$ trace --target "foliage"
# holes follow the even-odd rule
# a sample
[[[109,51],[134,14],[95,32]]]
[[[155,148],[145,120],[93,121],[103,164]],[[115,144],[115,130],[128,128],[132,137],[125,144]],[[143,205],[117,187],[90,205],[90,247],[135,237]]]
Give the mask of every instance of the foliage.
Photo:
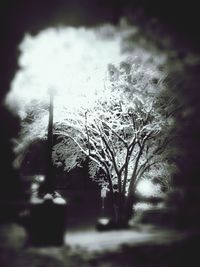
[[[17,139],[16,137],[13,141],[14,143],[14,152],[16,156],[14,163],[15,168],[20,168],[20,166],[23,160],[30,145],[33,143],[43,139],[47,139],[47,135],[48,113],[48,106],[45,102],[36,100],[32,100],[31,103],[26,106],[26,112],[23,112],[20,114],[21,118],[21,129],[20,134]]]
[[[55,133],[60,136],[61,142],[54,147],[55,162],[57,162],[59,157],[65,161],[65,167],[68,171],[81,162],[81,156],[87,157],[91,160],[89,164],[89,172],[92,178],[98,182],[102,187],[109,188],[112,195],[115,190],[121,195],[129,197],[133,195],[139,180],[145,177],[157,177],[158,181],[161,177],[167,181],[170,176],[170,171],[174,171],[174,167],[170,169],[169,152],[166,148],[172,139],[171,131],[173,127],[173,120],[168,108],[171,99],[166,97],[164,102],[161,96],[165,90],[161,77],[155,85],[155,74],[142,69],[132,63],[122,62],[118,68],[113,65],[108,65],[108,75],[105,90],[97,96],[93,106],[90,108],[82,108],[76,113],[68,111],[68,118],[60,123],[57,123]],[[66,154],[71,155],[67,161],[66,161]],[[161,182],[166,185],[169,182]]]

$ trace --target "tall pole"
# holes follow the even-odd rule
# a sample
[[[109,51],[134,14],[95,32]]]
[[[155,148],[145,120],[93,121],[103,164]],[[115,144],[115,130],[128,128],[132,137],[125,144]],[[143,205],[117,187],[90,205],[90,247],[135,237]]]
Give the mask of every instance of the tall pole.
[[[49,92],[49,101],[50,99],[49,106],[49,116],[48,129],[47,148],[47,164],[45,184],[45,189],[46,193],[53,193],[55,188],[54,172],[52,158],[53,137],[53,105],[54,93],[52,89],[50,89]]]

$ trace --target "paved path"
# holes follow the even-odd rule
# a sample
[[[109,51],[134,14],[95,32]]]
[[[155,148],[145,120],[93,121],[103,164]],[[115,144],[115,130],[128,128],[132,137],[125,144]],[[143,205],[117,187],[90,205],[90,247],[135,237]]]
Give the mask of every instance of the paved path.
[[[73,249],[76,248],[80,248],[89,251],[101,251],[108,250],[110,251],[118,249],[120,246],[125,245],[153,244],[169,244],[186,238],[188,234],[181,232],[181,233],[177,231],[173,230],[167,230],[161,229],[141,228],[141,231],[131,229],[125,230],[112,231],[102,232],[98,232],[94,230],[90,230],[71,232],[66,233],[64,239],[64,243],[69,246]]]
[[[142,228],[138,230],[133,229],[116,231],[98,232],[94,229],[76,230],[65,233],[65,245],[58,247],[36,247],[26,244],[26,235],[23,229],[15,224],[0,225],[0,266],[22,267],[26,266],[33,267],[45,266],[52,267],[76,267],[80,266],[87,267],[119,267],[123,266],[130,267],[150,267],[149,263],[155,267],[178,267],[199,266],[191,263],[191,259],[195,263],[199,258],[199,242],[192,244],[186,239],[190,234],[176,231],[154,228]],[[179,242],[184,240],[185,238],[186,242]]]
[[[94,229],[86,229],[71,231],[66,231],[64,237],[64,247],[69,247],[73,250],[79,248],[88,251],[88,252],[109,250],[110,251],[118,249],[120,246],[125,245],[153,244],[167,244],[175,242],[183,239],[187,237],[188,233],[181,232],[173,230],[161,229],[149,226],[141,227],[140,230],[131,229],[123,230],[116,230],[101,232],[99,232]],[[26,241],[26,233],[23,228],[15,224],[8,225],[0,226],[0,239],[1,246],[12,247],[19,248],[24,246]]]

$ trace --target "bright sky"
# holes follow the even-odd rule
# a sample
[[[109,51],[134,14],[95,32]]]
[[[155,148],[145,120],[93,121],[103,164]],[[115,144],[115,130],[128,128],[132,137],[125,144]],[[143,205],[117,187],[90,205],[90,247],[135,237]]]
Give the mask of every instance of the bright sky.
[[[112,63],[117,65],[128,57],[137,58],[141,61],[148,61],[148,58],[152,57],[152,52],[143,50],[139,46],[135,48],[133,53],[122,53],[122,43],[124,38],[136,32],[136,28],[127,26],[125,27],[116,27],[109,25],[105,25],[97,28],[87,28],[83,27],[77,28],[72,27],[48,28],[43,30],[35,36],[31,36],[30,34],[26,34],[19,47],[20,53],[18,62],[19,68],[11,84],[10,92],[7,96],[6,103],[19,114],[22,119],[26,116],[26,110],[30,105],[30,101],[34,99],[49,101],[47,91],[52,88],[56,91],[54,115],[55,120],[60,117],[60,108],[64,106],[75,108],[82,106],[87,106],[94,103],[95,93],[103,91],[105,87],[105,82],[108,64]],[[163,58],[159,55],[153,58],[162,62]],[[157,62],[153,64],[157,67]]]
[[[103,90],[104,86],[104,78],[106,77],[107,65],[110,63],[118,63],[123,59],[120,50],[120,44],[121,38],[112,27],[104,30],[103,35],[100,30],[81,28],[75,28],[69,27],[67,28],[51,28],[43,30],[36,36],[26,35],[19,47],[20,51],[19,63],[20,69],[16,74],[11,85],[11,92],[7,98],[7,103],[12,106],[17,106],[17,110],[19,110],[19,114],[23,117],[22,110],[29,104],[32,99],[48,99],[47,91],[52,88],[56,91],[55,107],[62,105],[72,106],[82,104],[83,101],[90,101],[94,96],[96,90]],[[105,36],[109,29],[111,37]]]

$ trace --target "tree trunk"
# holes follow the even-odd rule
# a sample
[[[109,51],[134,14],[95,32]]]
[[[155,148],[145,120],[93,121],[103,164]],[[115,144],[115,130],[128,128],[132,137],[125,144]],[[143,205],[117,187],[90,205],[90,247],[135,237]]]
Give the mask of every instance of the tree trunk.
[[[130,194],[130,196],[129,194],[126,200],[125,207],[125,219],[127,222],[131,219],[134,214],[133,210],[133,206],[135,202],[135,198],[134,194]]]
[[[119,193],[118,198],[118,222],[120,225],[123,221],[123,202],[124,198],[122,193]]]
[[[111,201],[112,211],[112,215],[114,219],[115,222],[119,221],[118,220],[118,210],[115,197],[113,190],[110,190],[111,194]]]
[[[127,221],[131,219],[133,215],[134,211],[133,213],[133,206],[136,200],[135,196],[136,186],[135,180],[136,180],[135,176],[132,176],[132,178],[129,186],[128,195],[126,198],[125,205],[125,220]]]
[[[128,221],[132,218],[133,214],[133,205],[135,201],[135,199],[134,194],[130,194],[130,195],[126,197],[125,195],[117,193],[113,193],[113,199],[111,193],[111,201],[113,217],[114,223],[115,223],[117,227],[125,227],[128,225]]]
[[[124,227],[127,226],[127,222],[128,222],[125,218],[125,205],[126,199],[124,194],[117,193],[115,196],[115,222],[116,226],[120,228],[120,227]]]

